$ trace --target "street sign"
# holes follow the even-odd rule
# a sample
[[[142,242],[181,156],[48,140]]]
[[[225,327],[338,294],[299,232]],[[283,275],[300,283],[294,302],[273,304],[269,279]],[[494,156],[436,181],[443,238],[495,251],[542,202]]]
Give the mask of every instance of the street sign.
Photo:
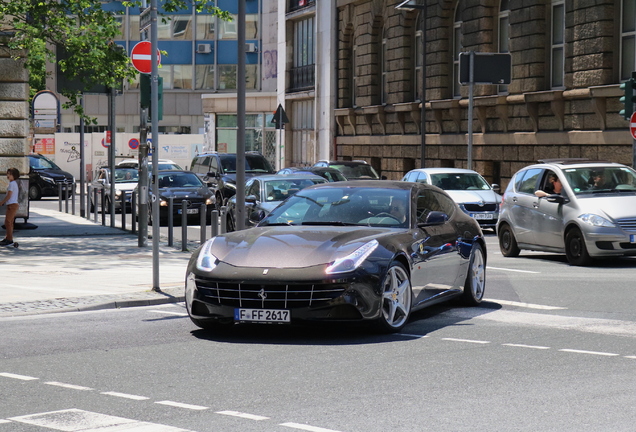
[[[141,73],[145,74],[149,74],[152,72],[151,55],[151,42],[147,41],[141,41],[134,46],[131,52],[131,60],[135,68]],[[157,50],[157,64],[159,65],[161,62],[161,56],[159,50]]]
[[[151,24],[151,9],[152,8],[148,7],[144,9],[140,8],[139,23],[139,27],[140,33],[142,33],[148,29],[150,28]]]
[[[275,128],[278,129],[284,129],[284,125],[285,123],[289,123],[289,120],[284,109],[280,103],[277,109],[274,113],[274,117],[272,118],[271,122],[275,124]]]
[[[511,54],[507,53],[488,53],[474,52],[474,71],[473,84],[510,84],[511,80]],[[459,81],[461,85],[470,84],[470,53],[459,53]]]
[[[633,138],[636,140],[636,112],[635,112],[631,115],[630,122],[630,132]]]

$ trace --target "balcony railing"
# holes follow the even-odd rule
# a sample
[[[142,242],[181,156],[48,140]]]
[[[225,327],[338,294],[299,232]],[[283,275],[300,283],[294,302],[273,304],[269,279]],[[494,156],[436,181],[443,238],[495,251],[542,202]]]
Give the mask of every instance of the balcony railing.
[[[315,87],[315,64],[310,65],[297,67],[291,69],[291,80],[290,91],[299,91],[304,90],[311,89]]]
[[[289,0],[288,6],[288,12],[292,12],[296,10],[315,5],[316,1],[317,0]]]

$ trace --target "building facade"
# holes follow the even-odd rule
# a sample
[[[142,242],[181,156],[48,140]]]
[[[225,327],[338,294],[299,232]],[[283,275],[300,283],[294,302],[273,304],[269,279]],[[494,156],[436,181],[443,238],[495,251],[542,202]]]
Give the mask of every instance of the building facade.
[[[632,141],[627,120],[618,114],[621,109],[619,84],[630,77],[635,68],[635,0],[600,0],[592,2],[579,0],[418,0],[424,9],[404,10],[395,8],[403,0],[337,0],[337,104],[334,115],[338,126],[332,150],[334,157],[345,159],[365,159],[390,179],[399,179],[408,170],[422,166],[468,167],[468,86],[459,85],[459,54],[463,52],[510,53],[512,66],[510,85],[474,85],[472,167],[492,182],[505,186],[515,170],[541,159],[570,157],[600,159],[632,165]],[[425,137],[422,141],[420,115],[423,100],[426,108]],[[424,98],[422,94],[423,68],[426,77]],[[425,162],[420,157],[423,145],[425,149]]]

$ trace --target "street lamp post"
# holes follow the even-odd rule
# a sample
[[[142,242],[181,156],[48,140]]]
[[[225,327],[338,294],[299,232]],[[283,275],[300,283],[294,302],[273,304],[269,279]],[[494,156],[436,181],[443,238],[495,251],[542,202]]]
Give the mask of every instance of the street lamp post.
[[[423,4],[418,3],[419,0],[405,0],[396,6],[396,9],[403,10],[422,10],[421,15],[422,14],[420,22],[422,34],[422,72],[421,95],[421,101],[422,105],[421,114],[421,146],[420,150],[421,168],[425,168],[426,164],[426,115],[425,111],[426,97],[426,43],[427,45],[426,30],[427,6],[424,0]]]

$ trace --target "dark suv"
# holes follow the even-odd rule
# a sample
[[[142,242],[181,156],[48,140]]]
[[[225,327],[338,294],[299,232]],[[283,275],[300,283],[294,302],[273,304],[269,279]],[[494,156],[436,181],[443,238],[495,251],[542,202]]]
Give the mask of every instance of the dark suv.
[[[215,194],[217,208],[226,204],[228,199],[236,193],[236,153],[223,153],[211,152],[195,156],[189,169],[194,172],[201,177],[201,178]],[[275,173],[275,171],[267,159],[261,154],[257,152],[246,152],[245,157],[245,175],[246,179],[258,175]]]
[[[43,196],[58,196],[59,190],[59,184],[70,186],[70,194],[74,193],[75,185],[75,180],[73,175],[63,170],[52,161],[42,155],[36,154],[28,154],[30,168],[29,177],[29,200],[39,200]]]

